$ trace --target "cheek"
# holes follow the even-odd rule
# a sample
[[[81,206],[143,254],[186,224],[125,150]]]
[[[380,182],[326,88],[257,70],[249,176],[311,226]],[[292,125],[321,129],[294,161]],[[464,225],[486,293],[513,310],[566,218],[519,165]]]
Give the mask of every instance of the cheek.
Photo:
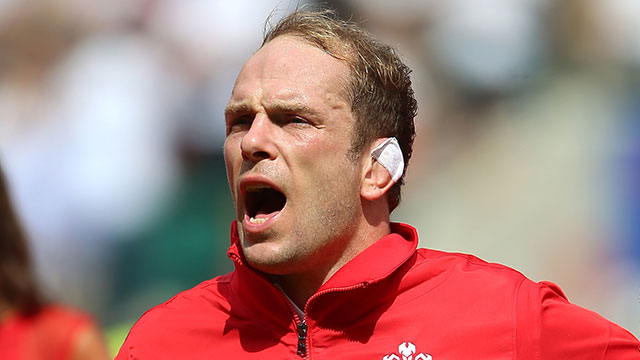
[[[319,192],[322,194],[333,193],[348,191],[349,193],[355,190],[359,182],[360,172],[355,164],[344,151],[325,153],[317,151],[308,153],[313,154],[305,158],[305,165],[306,171],[304,171],[305,181],[314,193]]]
[[[319,167],[331,168],[336,164],[341,164],[343,160],[347,158],[347,153],[350,148],[350,141],[345,134],[334,131],[325,133],[305,134],[299,136],[289,143],[291,146],[290,151],[297,151],[301,163],[308,164],[312,166]]]
[[[233,200],[235,203],[236,196],[235,185],[236,175],[240,166],[238,163],[237,159],[240,155],[239,150],[235,150],[240,148],[233,142],[226,139],[224,146],[224,156],[227,178]]]
[[[311,166],[314,166],[317,178],[322,180],[329,188],[333,186],[350,187],[355,179],[359,178],[360,172],[356,163],[352,160],[350,155],[348,154],[349,146],[342,142],[339,144],[334,144],[334,146],[329,146],[309,151],[310,154],[315,154],[311,158]]]

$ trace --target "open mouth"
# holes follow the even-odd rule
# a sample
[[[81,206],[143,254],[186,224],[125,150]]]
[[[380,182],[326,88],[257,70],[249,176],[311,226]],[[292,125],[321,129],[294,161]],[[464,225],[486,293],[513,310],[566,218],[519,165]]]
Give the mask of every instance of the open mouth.
[[[245,208],[250,222],[256,224],[260,224],[271,218],[283,209],[286,203],[286,198],[284,194],[279,191],[269,187],[262,187],[258,188],[248,189],[245,194]]]

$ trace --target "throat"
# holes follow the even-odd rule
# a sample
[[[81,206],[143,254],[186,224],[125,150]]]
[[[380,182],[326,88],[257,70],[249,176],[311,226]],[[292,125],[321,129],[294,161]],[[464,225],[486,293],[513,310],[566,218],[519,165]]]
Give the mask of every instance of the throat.
[[[326,281],[326,278],[317,274],[304,274],[271,275],[270,279],[272,283],[276,284],[276,287],[280,289],[290,301],[293,304],[303,311],[307,302],[318,290]]]
[[[304,304],[301,306],[291,299],[285,290],[277,283],[273,283],[274,286],[280,290],[292,306],[293,309],[296,313],[301,321],[305,320],[304,308]],[[306,300],[305,303],[306,305]]]

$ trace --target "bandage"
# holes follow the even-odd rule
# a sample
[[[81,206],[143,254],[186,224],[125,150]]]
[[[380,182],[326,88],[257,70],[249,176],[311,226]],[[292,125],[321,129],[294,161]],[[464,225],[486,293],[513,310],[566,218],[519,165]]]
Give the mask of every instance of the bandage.
[[[390,137],[374,148],[371,152],[371,156],[381,164],[385,168],[389,171],[394,182],[397,182],[403,174],[404,164],[403,155],[396,137]]]

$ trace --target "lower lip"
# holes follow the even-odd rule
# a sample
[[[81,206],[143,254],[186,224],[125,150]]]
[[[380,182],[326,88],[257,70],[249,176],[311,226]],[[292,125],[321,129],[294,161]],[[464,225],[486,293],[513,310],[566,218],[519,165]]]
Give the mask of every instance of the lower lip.
[[[264,222],[260,223],[252,223],[248,214],[245,213],[243,221],[243,227],[244,231],[251,233],[258,233],[263,232],[269,229],[277,219],[280,215],[284,209],[273,213],[269,215],[269,216]]]

